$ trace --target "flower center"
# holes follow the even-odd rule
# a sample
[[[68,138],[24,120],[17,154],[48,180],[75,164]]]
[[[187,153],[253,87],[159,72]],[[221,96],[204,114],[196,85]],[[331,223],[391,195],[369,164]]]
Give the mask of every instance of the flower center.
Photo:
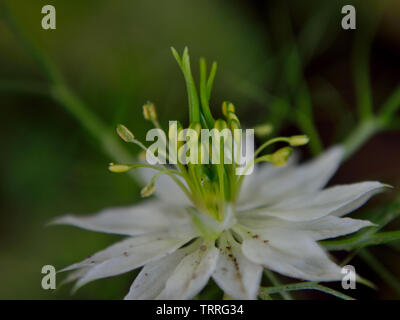
[[[134,168],[143,167],[153,168],[157,172],[140,193],[144,197],[151,196],[155,191],[155,182],[158,177],[165,174],[170,176],[178,185],[191,201],[196,210],[192,210],[193,218],[196,225],[204,235],[210,233],[210,237],[219,232],[221,228],[232,223],[233,219],[233,208],[238,198],[241,186],[244,178],[255,164],[261,162],[269,162],[276,166],[281,166],[285,164],[290,156],[293,146],[299,146],[307,143],[309,139],[305,136],[279,137],[269,140],[263,144],[254,152],[254,139],[247,139],[248,132],[243,136],[240,122],[234,106],[231,102],[223,102],[222,109],[223,119],[214,119],[209,106],[210,95],[216,70],[216,62],[212,67],[208,76],[205,60],[200,60],[200,99],[191,73],[189,55],[186,48],[181,58],[173,48],[173,53],[185,77],[188,93],[189,115],[189,125],[185,130],[178,121],[170,122],[167,145],[167,136],[159,123],[155,106],[149,102],[143,106],[143,114],[146,120],[151,121],[160,134],[159,140],[156,145],[146,146],[135,138],[132,132],[123,125],[118,125],[117,132],[125,142],[138,145],[146,154],[147,163],[133,164],[110,164],[109,169],[113,172],[125,172]],[[282,142],[290,145],[269,154],[260,155],[269,145]],[[256,131],[263,135],[267,134],[272,130],[270,125],[267,129],[260,127]],[[246,153],[243,157],[243,144],[246,144]],[[208,133],[207,137],[203,140],[203,131]]]

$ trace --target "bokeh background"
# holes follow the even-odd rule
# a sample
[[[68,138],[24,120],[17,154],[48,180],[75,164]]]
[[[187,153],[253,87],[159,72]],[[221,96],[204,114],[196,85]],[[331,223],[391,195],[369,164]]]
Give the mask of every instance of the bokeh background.
[[[105,207],[132,204],[139,200],[139,185],[128,175],[114,175],[107,170],[107,164],[114,158],[108,152],[110,147],[101,142],[103,131],[111,135],[117,123],[124,123],[142,140],[150,124],[143,120],[141,106],[149,99],[156,104],[161,122],[175,119],[187,124],[187,101],[183,78],[170,52],[171,45],[181,51],[185,45],[189,47],[195,76],[200,56],[219,63],[212,98],[212,110],[219,115],[222,100],[234,101],[241,121],[247,126],[270,122],[275,128],[273,135],[304,132],[295,112],[299,87],[307,87],[315,121],[324,148],[344,140],[356,125],[357,86],[363,78],[353,71],[366,60],[371,73],[371,92],[361,92],[372,97],[375,109],[400,85],[400,4],[399,0],[325,1],[271,1],[171,0],[167,1],[129,0],[89,0],[83,1],[51,0],[1,0],[9,7],[10,16],[0,7],[0,102],[1,109],[0,136],[1,145],[0,170],[0,299],[120,299],[126,293],[135,274],[131,273],[93,282],[72,295],[70,284],[50,292],[41,288],[41,267],[49,263],[59,269],[83,258],[115,241],[119,237],[59,226],[51,227],[45,226],[52,218],[67,213],[93,213]],[[332,183],[344,183],[365,180],[381,180],[396,187],[391,193],[375,197],[365,210],[378,207],[395,200],[400,184],[400,119],[394,119],[392,128],[374,136],[343,165]],[[400,293],[395,283],[400,277],[399,245],[373,247],[372,252],[392,276],[392,282],[378,274],[361,259],[356,258],[353,263],[360,272],[375,283],[379,289],[373,290],[359,285],[353,297],[370,299],[400,299]],[[25,37],[51,60],[89,113],[81,113],[81,104],[73,111],[51,96],[49,82],[38,63],[5,22],[11,15]],[[357,10],[357,30],[342,30],[341,25],[341,7],[346,4],[354,4]],[[41,7],[52,3],[57,9],[57,30],[41,29]],[[296,297],[326,299],[326,295],[304,291]],[[318,145],[303,151],[305,159],[318,150]],[[140,150],[132,147],[125,152],[134,155]],[[395,222],[389,228],[398,228],[400,224]]]

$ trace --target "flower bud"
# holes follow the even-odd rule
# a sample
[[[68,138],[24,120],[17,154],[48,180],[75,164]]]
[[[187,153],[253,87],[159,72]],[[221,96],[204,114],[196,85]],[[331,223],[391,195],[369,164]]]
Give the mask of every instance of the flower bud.
[[[286,164],[292,152],[292,148],[288,147],[284,147],[282,148],[277,150],[277,151],[270,155],[270,160],[273,165],[278,167]]]
[[[131,166],[122,164],[118,164],[110,163],[108,168],[111,172],[118,173],[123,173],[129,171],[131,168]]]
[[[143,198],[151,196],[154,193],[155,189],[155,184],[152,182],[150,183],[144,187],[142,189],[140,193]]]
[[[270,124],[261,124],[263,125],[259,125],[254,128],[255,131],[254,131],[257,136],[260,137],[265,137],[271,134],[273,130],[273,126]]]
[[[121,138],[123,140],[126,142],[134,142],[135,137],[134,136],[132,132],[125,126],[121,124],[118,124],[116,129],[117,133]]]
[[[310,141],[309,140],[308,136],[304,135],[296,135],[298,136],[293,136],[289,138],[289,144],[292,146],[301,146],[306,144]]]
[[[157,116],[156,109],[154,104],[150,102],[147,102],[147,103],[143,105],[143,114],[145,119],[148,120],[153,121],[157,120]]]

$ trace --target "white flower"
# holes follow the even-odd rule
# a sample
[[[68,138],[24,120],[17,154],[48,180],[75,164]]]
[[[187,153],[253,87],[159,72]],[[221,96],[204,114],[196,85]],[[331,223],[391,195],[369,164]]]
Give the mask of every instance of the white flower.
[[[125,299],[189,299],[198,294],[212,277],[225,293],[236,299],[256,299],[263,267],[293,278],[316,281],[332,281],[341,279],[340,269],[316,241],[340,236],[354,232],[364,227],[371,226],[372,222],[341,217],[361,206],[373,195],[384,190],[386,186],[378,182],[365,182],[331,187],[321,190],[337,169],[342,159],[343,147],[337,146],[330,149],[313,161],[296,166],[293,161],[280,168],[267,165],[257,167],[253,174],[245,178],[240,195],[236,203],[227,204],[224,218],[220,223],[195,208],[178,186],[165,174],[156,180],[155,200],[148,200],[132,207],[112,208],[91,216],[65,216],[57,219],[55,223],[72,225],[94,231],[127,235],[128,238],[107,248],[80,262],[63,270],[75,270],[67,280],[77,280],[77,287],[97,279],[118,275],[143,266]],[[144,168],[146,174],[153,170]]]

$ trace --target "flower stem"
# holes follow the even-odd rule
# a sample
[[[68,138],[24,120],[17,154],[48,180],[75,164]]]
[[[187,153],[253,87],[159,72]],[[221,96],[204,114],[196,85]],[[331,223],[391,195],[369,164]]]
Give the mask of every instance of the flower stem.
[[[365,120],[361,121],[359,124],[345,141],[344,144],[345,148],[345,152],[344,159],[348,159],[352,155],[368,140],[376,133],[381,130],[384,126],[381,120],[377,118],[372,118]]]
[[[267,269],[264,269],[264,273],[268,278],[274,286],[280,286],[282,285],[278,278],[275,276],[273,272]],[[293,300],[293,299],[290,293],[286,291],[285,291],[280,292],[280,293],[283,299],[288,300]]]
[[[0,11],[4,20],[22,46],[37,64],[49,82],[49,88],[50,96],[76,118],[79,122],[99,143],[103,151],[114,160],[120,162],[132,162],[133,158],[131,154],[126,151],[112,134],[105,124],[78,98],[68,86],[64,80],[62,74],[50,58],[29,40],[18,26],[14,18],[4,2],[0,0]],[[130,175],[139,183],[140,179],[136,172]]]
[[[353,61],[354,75],[354,80],[356,92],[357,100],[357,105],[359,117],[364,121],[373,117],[373,104],[372,99],[370,78],[369,67],[370,45],[369,41],[364,41],[370,39],[363,39],[366,37],[358,37],[355,42],[354,51]]]
[[[380,115],[380,117],[385,124],[389,124],[393,120],[393,116],[396,111],[400,108],[400,84],[397,88],[386,101],[381,108]]]
[[[286,285],[270,287],[260,287],[260,299],[264,299],[265,295],[269,296],[271,294],[285,292],[289,291],[308,290],[315,290],[323,292],[337,297],[346,300],[355,300],[353,298],[333,289],[326,287],[315,282],[301,282],[297,283],[291,284]]]
[[[364,249],[360,251],[360,257],[377,273],[378,273],[381,278],[399,294],[400,294],[400,283],[398,279],[376,258],[366,249]]]

